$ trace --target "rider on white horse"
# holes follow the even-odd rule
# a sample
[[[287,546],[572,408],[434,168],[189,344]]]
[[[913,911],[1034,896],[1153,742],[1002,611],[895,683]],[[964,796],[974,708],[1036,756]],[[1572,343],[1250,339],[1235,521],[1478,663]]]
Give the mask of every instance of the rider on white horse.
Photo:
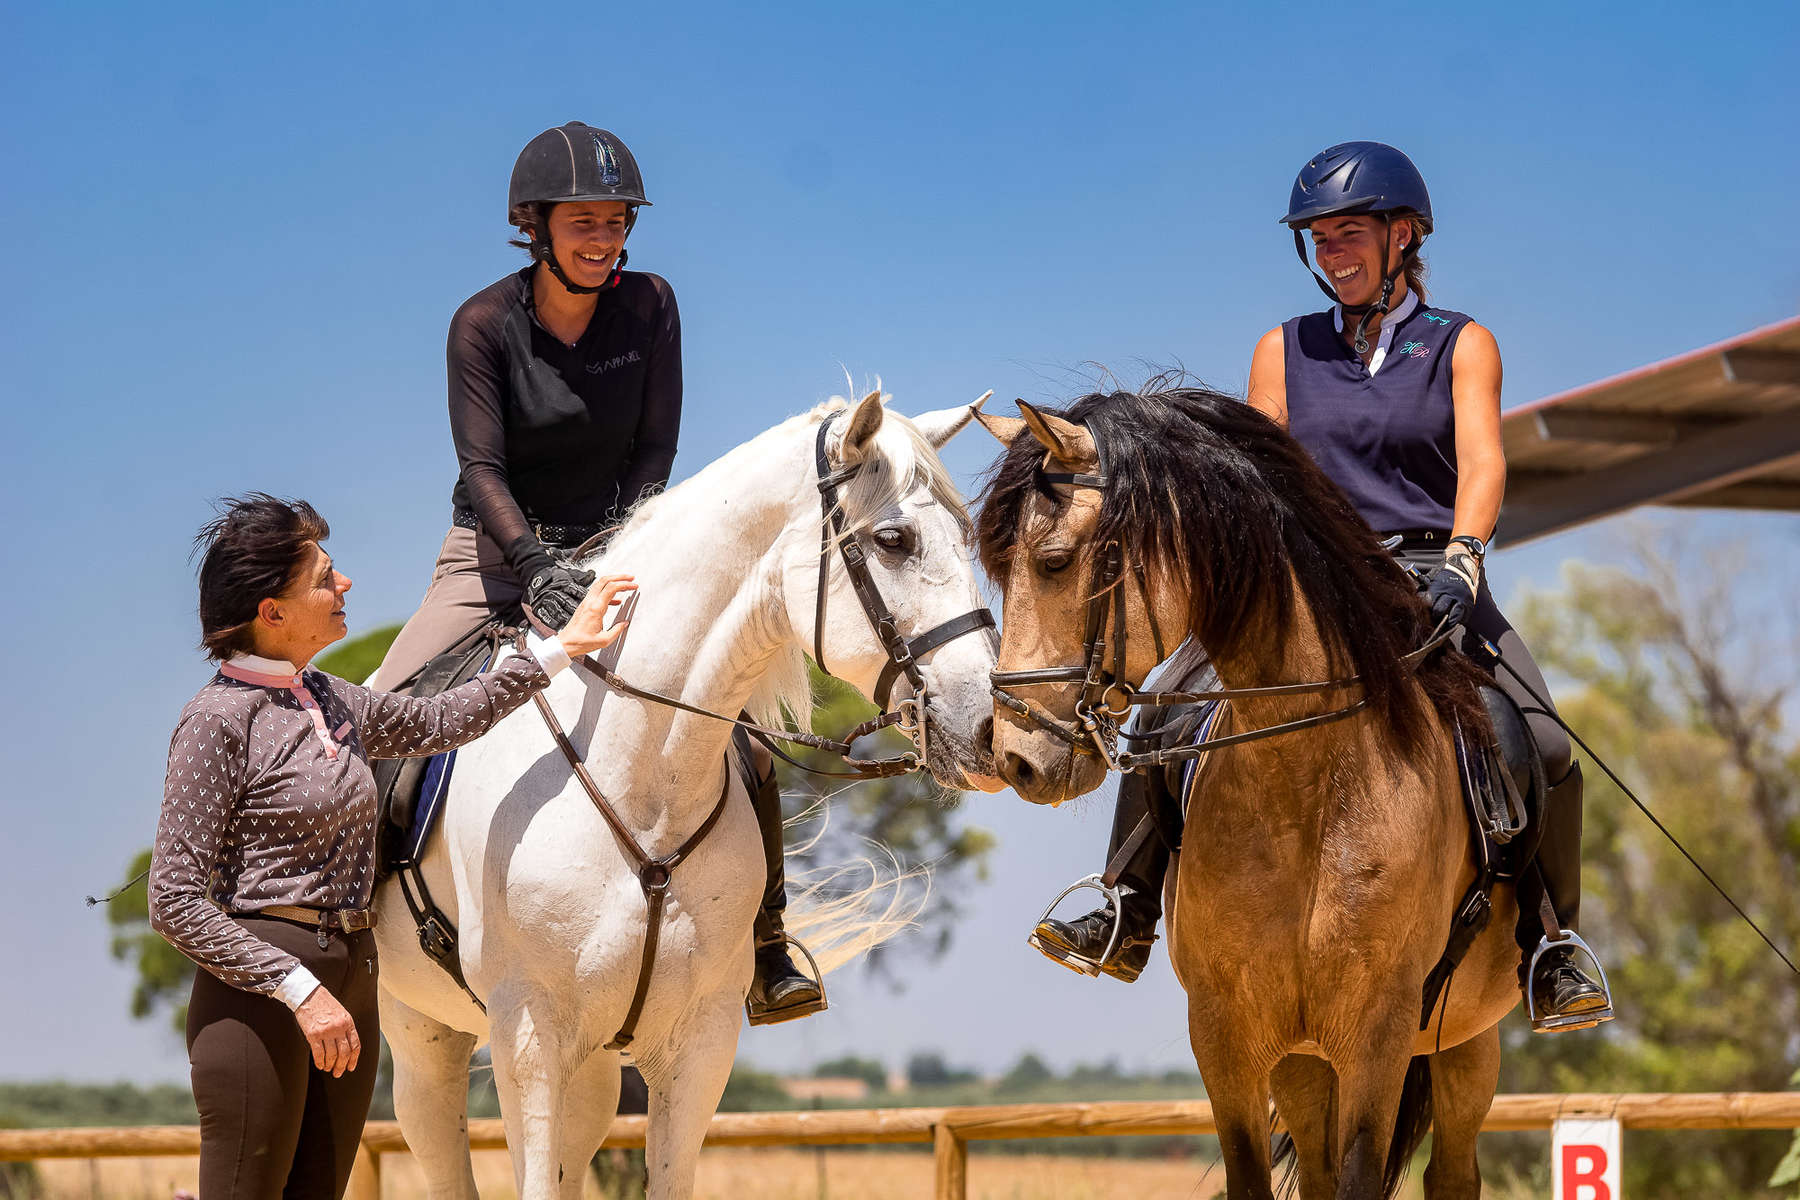
[[[447,350],[451,431],[461,470],[452,495],[454,517],[420,608],[403,628],[372,682],[376,688],[399,688],[436,656],[494,617],[516,612],[522,600],[545,625],[560,629],[585,593],[593,575],[557,557],[617,525],[638,501],[666,486],[676,451],[682,396],[679,314],[669,283],[656,274],[626,271],[625,241],[646,199],[640,170],[625,143],[608,131],[573,122],[533,137],[517,159],[509,186],[508,221],[521,231],[534,264],[487,287],[464,303],[451,321]],[[757,928],[757,971],[749,1002],[753,1024],[805,1016],[824,1007],[821,986],[794,966],[785,945],[781,798],[769,754],[743,740],[769,879]]]

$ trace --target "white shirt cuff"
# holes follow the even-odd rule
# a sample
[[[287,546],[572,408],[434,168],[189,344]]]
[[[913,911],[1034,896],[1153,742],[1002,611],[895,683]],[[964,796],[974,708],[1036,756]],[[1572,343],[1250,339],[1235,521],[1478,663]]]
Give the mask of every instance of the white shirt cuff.
[[[296,1011],[321,983],[305,966],[298,966],[286,976],[278,986],[274,994],[280,1000],[292,1011]]]
[[[553,678],[572,663],[570,657],[557,637],[543,637],[530,630],[527,634],[527,647],[547,676]]]

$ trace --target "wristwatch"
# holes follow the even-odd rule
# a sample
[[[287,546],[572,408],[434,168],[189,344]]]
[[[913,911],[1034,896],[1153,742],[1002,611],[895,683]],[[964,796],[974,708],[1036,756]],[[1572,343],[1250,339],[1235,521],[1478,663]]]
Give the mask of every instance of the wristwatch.
[[[1450,538],[1450,545],[1462,544],[1470,550],[1478,561],[1485,561],[1486,543],[1478,536],[1465,534]]]

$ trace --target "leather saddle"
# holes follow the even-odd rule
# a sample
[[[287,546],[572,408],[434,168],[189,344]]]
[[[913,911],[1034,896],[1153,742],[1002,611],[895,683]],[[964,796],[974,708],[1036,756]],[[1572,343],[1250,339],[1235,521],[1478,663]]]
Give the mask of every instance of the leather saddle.
[[[1479,689],[1492,735],[1459,725],[1452,731],[1472,847],[1478,867],[1477,878],[1457,904],[1443,955],[1428,975],[1423,988],[1421,1029],[1425,1028],[1440,995],[1461,959],[1492,918],[1492,892],[1497,883],[1516,880],[1534,859],[1541,836],[1548,789],[1542,758],[1521,707],[1499,688],[1489,685]],[[1196,762],[1171,763],[1149,781],[1148,812],[1159,838],[1172,850],[1179,850]],[[1142,727],[1155,730],[1155,736],[1138,734],[1134,749],[1193,745],[1211,734],[1218,701],[1144,711]],[[1193,687],[1204,683],[1204,666],[1183,678],[1178,687]]]
[[[428,758],[382,759],[370,764],[377,791],[377,867],[385,875],[415,862],[434,823],[449,782],[455,750]],[[493,653],[494,633],[503,625],[498,619],[488,622],[427,663],[412,679],[393,689],[396,693],[423,697],[437,695],[471,679],[488,665]],[[420,804],[422,794],[437,803]]]
[[[1493,735],[1478,738],[1459,724],[1455,730],[1456,752],[1473,851],[1478,868],[1476,877],[1457,904],[1443,954],[1428,974],[1422,989],[1421,1031],[1426,1029],[1440,996],[1463,957],[1492,919],[1492,891],[1499,882],[1516,880],[1532,862],[1541,839],[1548,789],[1542,758],[1524,714],[1515,701],[1498,688],[1487,684],[1479,689]]]

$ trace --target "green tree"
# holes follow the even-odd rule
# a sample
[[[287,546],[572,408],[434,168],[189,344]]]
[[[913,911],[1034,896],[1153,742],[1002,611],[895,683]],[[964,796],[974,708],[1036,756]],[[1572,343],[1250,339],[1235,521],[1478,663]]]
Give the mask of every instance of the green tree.
[[[997,1083],[997,1091],[1002,1094],[1030,1092],[1056,1080],[1054,1072],[1035,1053],[1025,1052]]]
[[[873,1092],[885,1089],[887,1078],[886,1067],[879,1061],[851,1055],[818,1063],[813,1072],[814,1078],[851,1078],[864,1080]]]
[[[314,662],[319,669],[338,677],[359,683],[367,679],[374,673],[402,628],[398,623],[384,626],[350,639],[321,655]]]
[[[1785,949],[1800,940],[1800,744],[1782,720],[1797,683],[1793,656],[1769,652],[1768,636],[1781,627],[1748,610],[1754,599],[1731,590],[1738,575],[1689,552],[1644,546],[1634,572],[1570,565],[1559,594],[1531,596],[1517,612],[1522,633],[1557,686],[1561,712]],[[1502,1091],[1780,1090],[1797,1064],[1800,999],[1789,971],[1591,761],[1586,763],[1583,930],[1607,964],[1619,1018],[1596,1032],[1533,1037],[1516,1018],[1506,1026]],[[1624,1190],[1634,1197],[1757,1196],[1782,1152],[1782,1135],[1683,1133],[1672,1135],[1633,1134]]]
[[[935,1051],[925,1051],[912,1054],[907,1061],[905,1071],[909,1084],[915,1088],[947,1086],[975,1081],[979,1078],[978,1073],[972,1070],[948,1066],[942,1054]]]

